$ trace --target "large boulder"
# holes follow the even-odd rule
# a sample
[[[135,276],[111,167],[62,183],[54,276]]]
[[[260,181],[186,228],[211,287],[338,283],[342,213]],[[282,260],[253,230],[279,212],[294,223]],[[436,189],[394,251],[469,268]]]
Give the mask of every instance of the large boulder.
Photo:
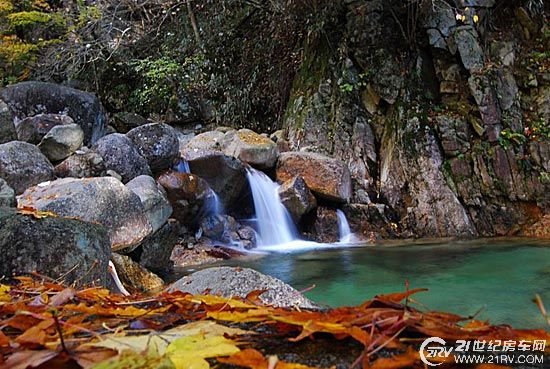
[[[79,150],[62,162],[55,166],[54,173],[59,178],[71,177],[75,178],[98,177],[106,176],[106,170],[103,158],[96,152],[89,150]]]
[[[0,207],[15,207],[16,205],[15,191],[8,185],[6,181],[0,178]]]
[[[53,127],[61,125],[74,124],[74,120],[68,115],[56,114],[40,114],[26,118],[18,122],[16,128],[17,136],[20,141],[25,141],[34,144],[38,144],[42,139]]]
[[[12,141],[17,140],[17,135],[12,114],[8,106],[4,101],[0,100],[0,144],[6,143]]]
[[[94,94],[55,84],[35,81],[29,81],[7,86],[0,93],[0,99],[4,100],[18,119],[22,119],[42,113],[65,114],[71,117],[84,131],[86,144],[94,143],[104,135],[104,131],[107,124],[107,116],[98,98]]]
[[[115,133],[106,136],[100,139],[91,149],[95,151],[103,158],[107,170],[113,170],[121,176],[124,183],[125,183],[140,175],[152,175],[146,159],[141,155],[131,140],[126,135]]]
[[[180,151],[181,156],[186,160],[190,161],[195,159],[200,158],[214,154],[218,154],[222,152],[221,142],[224,137],[224,133],[219,131],[210,131],[208,132],[202,133],[194,137],[186,143]]]
[[[167,169],[179,158],[179,142],[177,133],[173,127],[163,123],[149,123],[131,130],[126,134],[132,141],[141,155],[146,159],[150,168],[154,172],[158,172],[162,170]]]
[[[275,165],[279,151],[276,143],[271,140],[248,129],[242,129],[238,131],[230,131],[226,133],[221,143],[223,150],[226,155],[233,156],[250,165],[264,169],[271,168]]]
[[[174,263],[171,259],[172,252],[174,248],[178,243],[180,239],[179,235],[180,225],[176,220],[172,219],[166,223],[158,231],[144,239],[138,248],[134,252],[138,254],[135,259],[139,260],[140,265],[164,278],[172,275]]]
[[[81,147],[84,139],[84,133],[80,126],[73,124],[69,124],[67,125],[61,125],[53,127],[44,137],[38,146],[44,155],[52,162],[64,160]]]
[[[351,196],[352,191],[350,171],[345,163],[321,154],[309,152],[288,152],[280,154],[276,172],[278,182],[284,182],[298,176],[302,177],[311,191],[319,197],[330,201],[339,202],[348,202]]]
[[[199,216],[206,206],[212,202],[214,197],[214,193],[206,181],[194,174],[167,171],[158,178],[158,183],[162,185],[166,191],[168,199],[172,205],[173,211],[172,217],[180,222],[185,226],[194,225],[198,222]]]
[[[324,207],[318,207],[317,209],[315,221],[313,227],[311,231],[312,237],[316,242],[329,243],[333,243],[337,242],[340,238],[339,231],[339,222],[337,213],[335,209],[328,208]]]
[[[161,228],[166,222],[172,213],[172,208],[166,197],[166,192],[163,187],[156,183],[156,181],[150,176],[143,175],[135,178],[126,184],[126,187],[138,195],[145,210],[145,214],[152,227],[152,231],[155,232]]]
[[[295,177],[287,181],[286,181],[279,187],[278,191],[281,202],[289,212],[295,222],[299,222],[302,216],[315,208],[317,204],[315,198],[309,189],[306,183],[302,177]]]
[[[292,287],[278,279],[258,272],[252,269],[247,268],[225,267],[215,267],[206,269],[190,274],[175,282],[169,289],[171,291],[180,291],[195,294],[205,293],[206,290],[215,295],[220,295],[224,297],[245,297],[251,292],[261,290],[267,290],[259,296],[263,302],[270,305],[281,307],[296,307],[310,309],[319,308],[314,303],[305,297],[298,291]]]
[[[56,279],[61,277],[64,283],[69,284],[87,285],[94,284],[105,286],[108,281],[108,263],[111,252],[109,238],[105,229],[98,225],[78,220],[53,217],[48,217],[41,219],[17,214],[14,209],[0,208],[0,272],[2,276],[21,275],[35,271],[46,276]]]
[[[25,142],[17,141],[14,141],[0,145],[0,178],[3,178],[18,194],[22,193],[26,189],[37,184],[53,179],[54,169],[52,165],[36,146]]]
[[[226,207],[230,207],[237,202],[245,189],[247,185],[246,175],[246,171],[245,167],[241,161],[233,157],[225,155],[221,153],[212,153],[202,156],[198,156],[188,162],[191,172],[204,179],[220,198],[223,203]]]
[[[148,221],[142,204],[138,196],[113,177],[100,177],[83,179],[69,178],[58,179],[46,185],[31,187],[18,198],[18,206],[25,206],[44,211],[50,211],[60,216],[74,218],[103,225],[107,229],[113,250],[118,250],[136,245],[152,232],[152,228]]]

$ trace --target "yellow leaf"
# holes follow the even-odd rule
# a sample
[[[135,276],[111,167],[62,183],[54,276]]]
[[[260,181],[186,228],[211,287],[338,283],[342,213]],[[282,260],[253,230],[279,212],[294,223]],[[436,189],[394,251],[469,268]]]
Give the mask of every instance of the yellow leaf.
[[[211,321],[198,321],[179,326],[158,334],[150,334],[134,336],[114,335],[103,336],[104,341],[91,343],[89,345],[97,347],[102,347],[116,350],[120,353],[127,350],[131,350],[139,353],[144,352],[154,353],[162,356],[165,354],[167,346],[172,342],[183,337],[201,335],[205,337],[212,337],[223,336],[224,334],[231,335],[240,335],[253,333],[244,330],[224,326]]]
[[[5,285],[1,284],[3,285],[0,285],[0,302],[10,302],[11,300],[11,298],[9,294],[10,290],[10,286]]]
[[[474,15],[473,18],[474,23],[477,23],[479,20],[479,16],[478,15]]]
[[[240,351],[235,342],[224,337],[220,336],[206,337],[203,335],[197,335],[180,338],[174,341],[167,347],[166,352],[168,356],[172,361],[176,369],[209,369],[209,364],[202,359],[222,356],[228,356],[236,353]]]
[[[155,355],[144,355],[140,353],[136,353],[131,351],[126,351],[120,355],[106,360],[92,366],[88,369],[175,369],[171,361],[167,358]]]

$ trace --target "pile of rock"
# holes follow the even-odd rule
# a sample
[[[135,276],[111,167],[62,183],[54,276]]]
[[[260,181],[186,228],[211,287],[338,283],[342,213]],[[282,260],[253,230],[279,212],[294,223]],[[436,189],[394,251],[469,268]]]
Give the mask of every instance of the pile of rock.
[[[108,125],[108,118],[96,97],[89,93],[47,83],[29,82],[6,87],[0,93],[0,206],[9,208],[18,207],[30,213],[47,215],[47,220],[34,219],[13,210],[3,210],[4,223],[0,228],[0,244],[6,257],[17,261],[2,263],[0,274],[24,273],[37,270],[56,278],[63,275],[67,282],[106,282],[109,257],[122,270],[119,274],[136,276],[136,292],[156,283],[145,269],[138,273],[136,268],[146,268],[164,277],[169,275],[173,266],[172,253],[175,248],[180,258],[189,250],[204,250],[210,257],[229,257],[239,253],[226,247],[235,245],[247,250],[257,245],[256,231],[226,213],[244,217],[254,215],[246,174],[248,165],[273,174],[281,184],[279,196],[295,221],[306,229],[316,214],[334,213],[336,207],[349,201],[351,190],[350,172],[344,163],[323,155],[305,152],[283,152],[288,148],[282,135],[272,135],[273,139],[246,129],[221,128],[199,134],[185,134],[164,123],[151,123],[131,113],[118,117],[115,124],[121,132]],[[318,231],[315,240],[332,240],[333,229],[317,225],[312,228]],[[134,261],[116,256],[113,252],[128,254]],[[84,278],[78,278],[87,269],[94,269]],[[22,244],[17,238],[26,238]],[[48,243],[42,247],[41,239]],[[23,237],[22,229],[29,234]]]

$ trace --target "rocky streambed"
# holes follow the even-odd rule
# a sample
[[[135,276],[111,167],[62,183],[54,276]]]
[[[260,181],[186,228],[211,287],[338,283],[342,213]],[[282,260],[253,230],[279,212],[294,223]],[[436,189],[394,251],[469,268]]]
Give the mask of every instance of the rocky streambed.
[[[258,214],[247,174],[253,170],[262,172],[278,183],[278,197],[303,240],[331,243],[339,241],[339,223],[343,214],[347,216],[358,240],[373,242],[382,239],[414,236],[405,225],[407,218],[400,218],[390,201],[358,202],[362,191],[357,185],[357,173],[353,163],[304,148],[294,151],[283,130],[269,134],[226,127],[188,127],[149,121],[134,114],[127,114],[111,121],[95,95],[63,86],[40,82],[23,82],[0,90],[0,251],[0,274],[6,278],[33,272],[68,283],[112,285],[109,263],[114,267],[125,288],[131,292],[160,289],[174,267],[201,264],[240,256],[264,243],[256,226]],[[419,210],[409,209],[415,217],[430,216]],[[461,236],[475,236],[474,231]],[[250,288],[263,288],[261,283]]]

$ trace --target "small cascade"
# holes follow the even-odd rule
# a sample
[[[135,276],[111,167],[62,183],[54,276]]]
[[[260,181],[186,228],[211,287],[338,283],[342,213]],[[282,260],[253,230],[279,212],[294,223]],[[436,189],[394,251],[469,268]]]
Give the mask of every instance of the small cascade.
[[[175,171],[181,173],[191,173],[190,169],[189,164],[186,160],[182,159],[181,159],[171,168]]]
[[[288,212],[279,199],[278,191],[279,185],[271,180],[266,174],[250,167],[247,171],[247,178],[249,182],[252,193],[257,222],[256,220],[260,246],[269,246],[286,244],[298,239],[296,228]]]
[[[349,243],[354,242],[355,238],[355,236],[351,231],[350,227],[345,215],[341,210],[337,209],[336,212],[338,217],[339,237],[339,243]]]
[[[205,210],[206,215],[221,215],[225,214],[225,210],[223,205],[219,197],[214,190],[210,190],[211,192],[211,196],[209,196],[208,200],[205,205],[204,212]]]

